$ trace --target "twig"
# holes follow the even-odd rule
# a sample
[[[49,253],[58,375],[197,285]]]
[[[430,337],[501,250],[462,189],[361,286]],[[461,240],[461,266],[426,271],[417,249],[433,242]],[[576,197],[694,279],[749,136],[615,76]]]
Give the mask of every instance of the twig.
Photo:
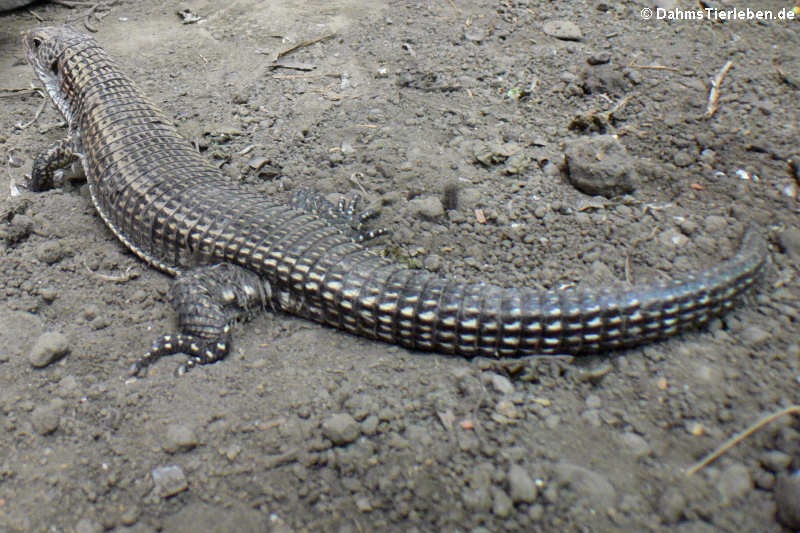
[[[627,66],[631,68],[646,69],[664,70],[675,71],[679,71],[679,69],[675,67],[671,67],[662,65],[642,65],[636,64],[632,62]]]
[[[273,56],[272,61],[275,62],[280,58],[301,48],[308,46],[327,40],[336,36],[336,33],[332,33],[327,35],[317,38],[302,42],[292,46],[284,50],[276,52]]]
[[[35,113],[34,117],[28,122],[23,124],[19,123],[15,124],[15,128],[22,130],[26,129],[38,120],[44,109],[47,103],[47,99],[43,98],[42,102]]]
[[[720,86],[726,74],[733,64],[733,60],[728,60],[720,70],[712,81],[709,93],[707,108],[704,117],[706,118],[710,118],[714,115],[718,108],[718,101],[720,93]]]
[[[734,446],[765,425],[782,416],[788,414],[800,413],[800,405],[793,405],[765,417],[755,423],[743,431],[735,435],[719,447],[713,452],[687,470],[687,475],[691,476],[706,466]]]
[[[139,272],[132,272],[133,266],[128,267],[123,274],[116,276],[112,276],[99,273],[90,269],[84,260],[83,264],[87,271],[94,277],[103,281],[114,282],[126,282],[139,276]]]
[[[40,90],[35,88],[0,88],[0,98],[6,97],[19,96],[25,96],[29,94],[37,93],[41,94]]]

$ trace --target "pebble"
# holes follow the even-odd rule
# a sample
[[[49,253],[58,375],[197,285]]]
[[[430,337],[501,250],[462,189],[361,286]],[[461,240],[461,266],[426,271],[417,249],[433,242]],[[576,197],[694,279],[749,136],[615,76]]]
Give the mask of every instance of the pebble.
[[[359,436],[360,432],[359,425],[353,417],[346,413],[335,414],[323,421],[322,426],[322,431],[324,436],[333,442],[334,445],[343,445],[353,442]]]
[[[43,333],[37,340],[28,355],[28,360],[33,367],[41,368],[46,366],[67,354],[69,350],[69,342],[66,336],[59,332],[52,331]]]
[[[716,485],[718,490],[726,502],[742,496],[750,490],[753,484],[748,470],[746,466],[740,463],[733,463],[722,471]]]
[[[490,491],[485,486],[472,489],[465,489],[462,496],[465,506],[469,509],[476,512],[489,512],[492,507],[492,499]]]
[[[770,333],[754,325],[749,325],[742,330],[739,336],[743,342],[749,345],[755,345],[763,343],[770,338]]]
[[[606,51],[600,51],[602,52],[595,53],[591,55],[587,58],[588,65],[597,65],[609,63],[611,59],[611,54]]]
[[[604,510],[613,507],[617,498],[616,490],[606,477],[601,474],[578,465],[562,462],[557,464],[554,470],[554,475],[559,484],[570,486],[572,490],[586,498],[598,510]]]
[[[728,222],[726,218],[718,215],[710,215],[705,218],[705,229],[710,233],[714,233],[721,232],[728,226]]]
[[[673,155],[673,161],[676,166],[680,168],[688,167],[690,165],[695,161],[694,157],[686,150],[680,150]]]
[[[187,489],[188,485],[184,472],[180,466],[171,465],[154,468],[151,472],[154,484],[154,490],[157,495],[162,498],[167,498]]]
[[[445,211],[442,202],[438,197],[432,196],[427,196],[410,200],[408,203],[409,210],[414,215],[422,218],[431,219],[437,218],[443,216]]]
[[[457,200],[457,208],[463,210],[471,211],[478,206],[482,199],[483,195],[480,189],[472,187],[466,187],[468,188],[459,189],[456,196]]]
[[[574,22],[567,20],[553,20],[544,24],[542,28],[543,32],[548,35],[561,40],[578,41],[582,39],[583,37],[581,30]]]
[[[788,255],[795,260],[800,260],[800,230],[796,227],[790,227],[777,234],[777,238],[778,244],[782,252]]]
[[[171,424],[166,427],[165,439],[162,446],[165,451],[172,454],[177,453],[182,453],[190,450],[196,447],[198,443],[195,433],[192,428],[185,425],[177,424]]]
[[[612,135],[599,135],[594,137],[583,139],[578,139],[567,144],[564,152],[567,168],[567,176],[570,183],[579,190],[587,194],[596,195],[601,195],[609,197],[632,192],[638,184],[639,179],[631,158],[622,144]]]
[[[761,464],[772,472],[777,473],[783,472],[791,466],[792,458],[790,455],[778,450],[770,450],[761,454],[760,459]]]
[[[163,524],[163,529],[158,529],[163,533],[193,533],[201,531],[207,533],[224,533],[234,531],[238,533],[260,533],[266,531],[274,533],[285,533],[290,531],[279,517],[273,513],[269,516],[257,510],[241,504],[225,505],[212,505],[196,502],[183,505],[181,509],[167,518]]]
[[[492,509],[492,513],[496,516],[503,518],[509,515],[513,507],[513,503],[511,499],[503,490],[497,487],[492,487],[491,492],[493,500]]]
[[[425,257],[423,264],[424,268],[429,271],[434,272],[438,271],[442,267],[443,260],[441,256],[437,254],[430,254]]]
[[[588,409],[600,409],[602,406],[602,400],[597,394],[591,394],[586,397],[585,404]]]
[[[700,160],[705,163],[712,166],[716,159],[716,153],[713,149],[705,148],[700,153]]]
[[[364,419],[361,423],[361,432],[365,435],[370,436],[376,434],[379,422],[378,417],[374,415],[370,415]]]
[[[476,24],[472,24],[464,29],[464,39],[474,42],[480,42],[486,39],[487,35],[485,29]]]
[[[502,394],[512,394],[514,391],[514,386],[510,380],[506,377],[498,374],[491,374],[491,383],[493,388],[498,392]]]
[[[65,256],[66,252],[64,248],[59,241],[52,240],[50,241],[46,241],[38,245],[35,250],[35,257],[39,260],[49,265],[58,262]]]
[[[102,533],[104,529],[103,525],[96,521],[92,519],[84,517],[79,520],[75,526],[74,533]]]
[[[776,482],[774,490],[775,499],[777,510],[777,518],[780,523],[788,528],[795,530],[800,529],[800,470],[799,470],[790,475],[783,474],[779,476]]]
[[[687,245],[690,239],[676,228],[671,228],[664,231],[659,234],[658,239],[663,246],[673,248],[681,248]]]
[[[658,512],[662,519],[667,524],[673,524],[678,522],[682,517],[687,506],[687,502],[682,492],[678,487],[670,486],[662,494],[658,502]]]
[[[627,448],[635,457],[641,457],[649,455],[651,451],[650,445],[648,443],[644,438],[637,434],[632,432],[625,432],[620,436],[620,440],[623,446]]]
[[[372,506],[368,497],[364,496],[356,498],[355,503],[357,508],[362,512],[369,512],[373,510],[373,506]]]
[[[521,503],[519,502],[531,503],[536,500],[538,493],[538,489],[526,470],[519,465],[513,464],[510,468],[507,476],[509,487],[510,497],[513,503]]]
[[[40,435],[47,435],[53,433],[58,429],[60,421],[60,416],[62,408],[60,402],[36,407],[31,414],[31,423],[35,432]]]

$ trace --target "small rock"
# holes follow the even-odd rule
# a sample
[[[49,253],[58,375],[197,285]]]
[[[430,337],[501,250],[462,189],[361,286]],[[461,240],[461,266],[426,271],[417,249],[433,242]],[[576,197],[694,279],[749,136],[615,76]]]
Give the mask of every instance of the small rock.
[[[212,505],[197,502],[179,505],[180,510],[169,516],[163,521],[163,526],[158,529],[162,533],[194,533],[202,531],[204,533],[262,533],[268,531],[272,533],[289,533],[293,530],[288,528],[278,514],[274,512],[269,515],[245,505],[239,503]]]
[[[544,421],[545,425],[548,429],[555,429],[559,425],[561,421],[561,417],[557,414],[553,413],[546,416]]]
[[[670,524],[677,523],[682,517],[687,506],[687,502],[681,490],[673,486],[667,489],[660,497],[658,503],[658,511],[665,523]]]
[[[479,487],[472,489],[465,489],[462,496],[463,497],[464,505],[469,509],[476,512],[487,512],[491,510],[492,506],[492,497],[487,487]]]
[[[472,24],[464,29],[464,39],[474,42],[480,42],[486,39],[487,35],[485,29],[476,24]]]
[[[561,40],[578,41],[582,39],[583,37],[581,30],[574,22],[567,20],[554,20],[544,24],[542,28],[543,32],[548,35]]]
[[[770,333],[754,325],[749,325],[742,330],[739,336],[743,342],[749,345],[755,345],[763,343],[770,338]]]
[[[717,482],[717,488],[725,501],[729,501],[738,497],[742,496],[750,490],[753,484],[748,470],[745,465],[738,463],[734,463],[721,472],[720,476]]]
[[[504,376],[497,374],[491,374],[491,383],[493,388],[498,392],[502,394],[510,394],[514,392],[514,386],[509,379]]]
[[[700,152],[700,160],[704,163],[712,166],[716,159],[716,154],[714,150],[706,148]]]
[[[167,498],[180,492],[188,488],[188,483],[181,467],[172,465],[154,468],[151,472],[154,484],[154,490],[157,495],[162,498]]]
[[[782,252],[788,255],[795,260],[800,260],[800,230],[796,227],[789,227],[777,234],[777,238],[778,244]]]
[[[469,187],[458,190],[457,195],[457,208],[463,210],[471,211],[480,204],[483,197],[480,189],[472,187]]]
[[[772,472],[777,473],[783,472],[791,466],[792,458],[790,455],[778,450],[770,450],[761,454],[760,459],[761,464]]]
[[[362,512],[369,512],[373,510],[373,508],[368,497],[364,496],[358,497],[355,501],[356,507]]]
[[[84,517],[79,520],[75,526],[75,533],[102,533],[104,529],[103,525],[96,521],[92,519]]]
[[[35,432],[40,435],[47,435],[56,431],[59,427],[61,408],[60,404],[50,404],[36,407],[31,414],[31,423]]]
[[[44,332],[38,339],[29,353],[28,358],[31,365],[37,368],[41,368],[46,366],[67,354],[69,350],[69,342],[66,336],[59,332]]]
[[[622,144],[613,135],[599,135],[591,138],[575,140],[567,144],[564,154],[567,167],[567,177],[571,184],[579,190],[587,194],[596,195],[601,195],[609,197],[632,192],[637,186],[639,179],[630,157]]]
[[[373,435],[377,432],[377,428],[379,423],[378,417],[374,415],[370,415],[364,419],[361,423],[361,432],[365,435],[369,436]]]
[[[603,51],[590,55],[587,59],[588,64],[593,65],[597,65],[609,63],[611,59],[610,53],[606,51]]]
[[[440,198],[433,196],[428,196],[426,197],[416,198],[408,202],[410,212],[416,216],[429,219],[434,219],[444,215],[444,208]]]
[[[497,487],[492,487],[491,492],[493,500],[492,513],[496,516],[503,518],[509,515],[513,507],[513,502],[503,490]]]
[[[425,257],[423,264],[424,268],[429,271],[434,272],[438,271],[441,267],[443,260],[441,256],[437,254],[430,254]]]
[[[795,530],[800,529],[800,470],[799,470],[790,475],[783,474],[778,477],[775,485],[774,492],[777,510],[777,518],[780,523],[788,528]]]
[[[327,418],[322,424],[322,431],[324,436],[333,442],[334,445],[343,445],[354,441],[359,436],[360,432],[359,426],[353,417],[346,413],[340,413]]]
[[[716,215],[708,215],[705,220],[705,229],[710,233],[716,233],[724,231],[728,224],[728,220],[724,217]]]
[[[568,485],[576,492],[584,497],[594,506],[599,510],[604,510],[613,507],[617,498],[616,491],[613,486],[606,477],[598,473],[577,465],[562,462],[557,464],[554,470],[554,474],[559,483],[563,485]]]
[[[38,260],[48,264],[53,264],[59,261],[64,257],[66,253],[64,248],[59,241],[52,240],[50,241],[45,241],[37,246],[35,252],[35,256]]]
[[[513,464],[510,468],[507,476],[511,500],[515,503],[523,502],[528,503],[535,501],[538,494],[538,489],[526,470],[517,464]]]
[[[688,167],[690,165],[695,161],[694,157],[686,150],[680,150],[673,155],[673,161],[676,166],[680,168]]]
[[[649,455],[652,450],[646,440],[638,434],[631,432],[625,432],[620,437],[620,442],[636,457],[641,457]]]
[[[600,409],[602,406],[602,400],[598,395],[594,394],[590,394],[585,400],[585,404],[588,409]]]
[[[681,232],[676,228],[671,228],[660,233],[658,237],[659,242],[664,246],[670,248],[681,248],[687,245],[689,241],[688,237]]]
[[[188,451],[196,447],[198,442],[193,429],[187,426],[179,424],[171,424],[166,428],[165,439],[162,445],[163,449],[169,453],[180,453]]]

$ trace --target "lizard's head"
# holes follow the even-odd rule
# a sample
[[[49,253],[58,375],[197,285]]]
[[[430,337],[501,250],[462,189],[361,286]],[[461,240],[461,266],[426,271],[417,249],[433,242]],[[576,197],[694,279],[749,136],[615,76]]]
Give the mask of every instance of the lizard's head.
[[[68,58],[77,50],[96,43],[89,37],[66,26],[59,27],[42,27],[31,30],[24,34],[23,43],[26,56],[50,97],[68,121],[71,117],[69,98],[73,97],[63,82],[64,66]]]

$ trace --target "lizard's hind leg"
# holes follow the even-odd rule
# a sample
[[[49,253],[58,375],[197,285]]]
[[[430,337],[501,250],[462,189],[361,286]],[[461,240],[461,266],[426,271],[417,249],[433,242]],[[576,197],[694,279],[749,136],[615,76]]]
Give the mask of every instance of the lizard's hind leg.
[[[175,280],[170,290],[169,298],[178,315],[178,333],[163,335],[154,342],[149,352],[131,366],[130,373],[135,376],[162,356],[180,353],[189,354],[189,359],[178,367],[177,374],[183,374],[198,364],[212,363],[226,357],[230,347],[232,322],[243,315],[263,309],[270,298],[269,285],[255,273],[237,265],[222,263],[214,265],[200,266],[180,274]]]

